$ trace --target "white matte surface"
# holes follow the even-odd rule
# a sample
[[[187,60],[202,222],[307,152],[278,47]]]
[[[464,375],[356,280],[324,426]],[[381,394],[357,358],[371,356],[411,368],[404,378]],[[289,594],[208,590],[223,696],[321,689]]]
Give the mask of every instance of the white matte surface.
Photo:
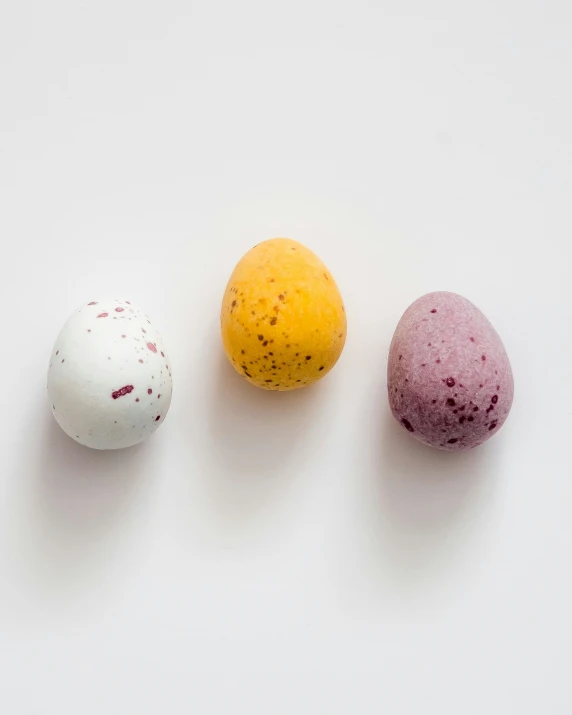
[[[82,445],[97,449],[118,449],[134,446],[149,438],[164,422],[170,406],[172,391],[170,360],[158,330],[143,311],[131,301],[99,297],[97,301],[85,299],[69,317],[56,338],[51,354],[47,379],[48,401],[55,419],[65,433]]]
[[[570,281],[572,221],[572,4],[563,0],[444,1],[274,0],[155,2],[4,2],[0,16],[0,240],[2,248],[2,393],[0,499],[0,712],[7,715],[318,715],[508,715],[568,715],[572,710],[572,303]],[[496,438],[469,454],[443,454],[419,445],[391,421],[385,391],[386,357],[394,327],[408,303],[431,289],[460,292],[481,307],[503,337],[516,377],[512,416]],[[51,417],[46,395],[46,370],[54,338],[69,313],[87,296],[127,294],[153,316],[172,358],[174,391],[169,419],[150,441],[119,454],[91,452],[65,437]],[[313,389],[290,394],[261,393],[240,380],[223,360],[218,331],[220,298],[234,264],[251,245],[271,236],[292,236],[315,250],[333,273],[347,302],[347,347],[336,369]]]

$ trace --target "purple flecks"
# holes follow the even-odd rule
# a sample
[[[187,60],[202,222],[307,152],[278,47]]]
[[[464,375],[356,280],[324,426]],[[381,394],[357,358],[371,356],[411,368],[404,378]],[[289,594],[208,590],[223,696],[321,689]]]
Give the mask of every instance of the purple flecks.
[[[453,438],[448,440],[448,444],[454,444],[458,442],[458,438]]]
[[[132,385],[126,385],[118,390],[114,391],[111,396],[115,400],[122,396],[126,395],[130,393],[134,390],[134,386]]]
[[[149,387],[147,391],[148,395],[151,395],[152,393],[152,389],[150,388]]]
[[[124,308],[120,307],[116,307],[118,308],[115,308],[115,312],[119,313],[124,312]]]
[[[99,318],[104,318],[108,317],[108,313],[106,312],[102,312],[96,317]]]
[[[449,406],[454,407],[455,405],[455,400],[452,398],[448,398],[446,404]]]
[[[139,359],[138,362],[142,364],[143,364],[144,360],[143,362],[143,359]]]
[[[498,401],[498,395],[494,395],[491,399],[492,404],[496,405]]]
[[[158,415],[155,420],[157,423],[160,419],[161,417],[162,416]]]
[[[490,431],[496,428],[497,424],[497,421],[492,421],[489,427],[489,431]]]
[[[97,304],[97,302],[93,301],[89,303],[88,302],[88,306],[92,306]]]
[[[447,377],[446,383],[448,387],[454,387],[456,383],[455,382],[454,378],[450,377],[448,379]]]

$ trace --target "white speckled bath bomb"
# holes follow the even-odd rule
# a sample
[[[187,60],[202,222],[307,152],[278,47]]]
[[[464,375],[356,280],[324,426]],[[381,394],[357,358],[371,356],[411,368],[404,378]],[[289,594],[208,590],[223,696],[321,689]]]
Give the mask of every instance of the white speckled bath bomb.
[[[100,450],[118,449],[135,445],[150,436],[164,420],[171,402],[172,382],[170,363],[160,336],[146,315],[129,301],[106,299],[83,304],[66,322],[57,339],[52,352],[48,374],[48,392],[53,415],[64,432],[81,444]]]
[[[498,432],[508,416],[513,400],[513,378],[510,363],[501,340],[491,324],[479,309],[462,296],[447,292],[435,292],[421,297],[407,309],[398,324],[390,348],[388,367],[388,393],[392,413],[398,421],[412,436],[429,445],[445,450],[462,450],[478,446]]]

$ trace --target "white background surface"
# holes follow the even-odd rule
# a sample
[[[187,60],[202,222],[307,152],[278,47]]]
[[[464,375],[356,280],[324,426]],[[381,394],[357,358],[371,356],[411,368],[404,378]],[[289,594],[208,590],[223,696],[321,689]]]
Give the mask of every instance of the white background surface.
[[[570,291],[572,155],[572,6],[564,0],[457,2],[327,0],[158,2],[3,2],[0,12],[0,195],[2,382],[0,505],[0,711],[7,715],[370,714],[569,714],[572,710],[572,470],[569,445],[572,422],[572,303]],[[390,420],[385,391],[386,356],[394,327],[408,303],[429,290],[462,292],[486,313],[504,339],[515,372],[516,398],[510,419],[496,438],[468,455],[440,454],[418,444]],[[174,400],[166,423],[148,443],[124,453],[93,453],[74,444],[58,430],[47,406],[44,381],[52,343],[69,313],[84,301],[109,293],[132,298],[150,313],[165,340],[173,361]],[[265,394],[244,383],[223,360],[218,331],[219,302],[233,266],[251,245],[271,236],[295,237],[316,251],[332,271],[347,302],[348,344],[338,367],[318,387],[294,394]]]

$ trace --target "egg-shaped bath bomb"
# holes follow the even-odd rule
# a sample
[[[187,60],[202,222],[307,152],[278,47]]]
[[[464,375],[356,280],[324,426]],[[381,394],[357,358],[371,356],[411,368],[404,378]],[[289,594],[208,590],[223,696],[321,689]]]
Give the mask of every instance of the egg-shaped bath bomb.
[[[223,298],[221,314],[221,330],[224,349],[235,370],[251,383],[266,390],[292,390],[312,384],[323,377],[334,367],[342,352],[346,337],[346,317],[342,298],[333,277],[322,261],[302,244],[287,238],[276,238],[258,244],[241,259],[231,276]]]
[[[172,390],[171,366],[165,348],[157,331],[146,315],[130,301],[110,299],[88,301],[74,312],[62,328],[53,348],[48,374],[48,394],[53,415],[64,432],[82,445],[101,450],[117,449],[132,446],[146,439],[163,423],[170,405]]]
[[[509,360],[501,339],[489,321],[477,307],[460,295],[448,292],[434,292],[421,297],[407,309],[398,324],[390,348],[388,366],[388,393],[391,410],[398,422],[414,437],[428,445],[450,451],[469,449],[478,446],[497,433],[507,418],[513,401],[513,377]]]

